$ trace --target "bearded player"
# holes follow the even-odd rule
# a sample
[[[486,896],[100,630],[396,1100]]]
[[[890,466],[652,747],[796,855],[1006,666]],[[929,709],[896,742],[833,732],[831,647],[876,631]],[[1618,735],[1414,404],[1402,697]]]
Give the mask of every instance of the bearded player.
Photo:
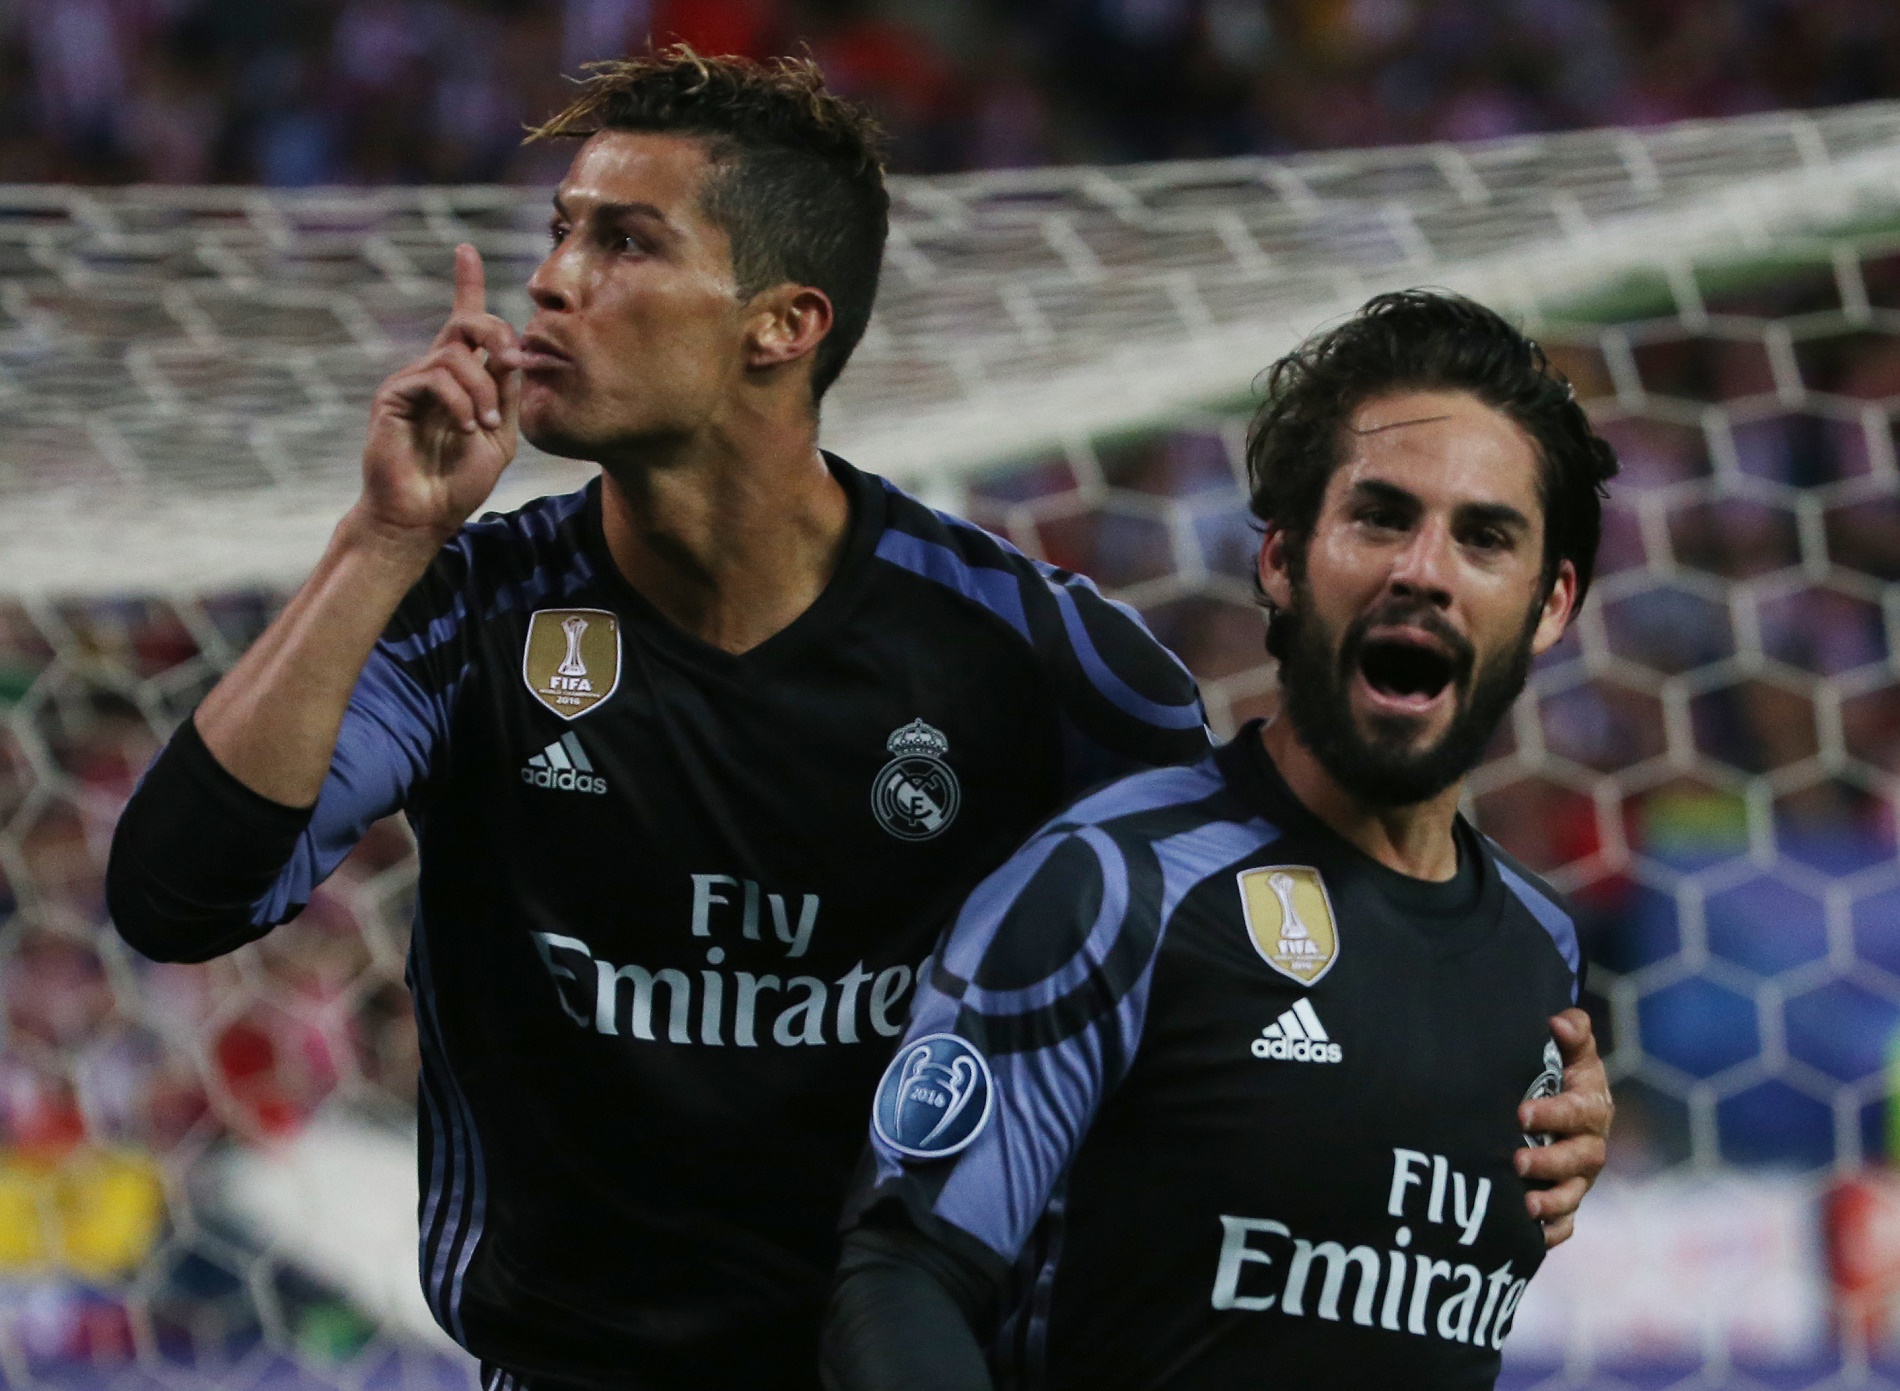
[[[1450,295],[1385,295],[1276,365],[1248,447],[1271,651],[1279,658],[1284,710],[1194,766],[1133,775],[1072,803],[974,894],[928,967],[907,1032],[873,1102],[871,1174],[858,1194],[827,1334],[827,1379],[847,1391],[990,1388],[1490,1387],[1516,1307],[1547,1245],[1524,1203],[1526,1101],[1554,1090],[1563,1070],[1550,1019],[1575,1001],[1582,967],[1573,919],[1557,896],[1458,815],[1460,784],[1524,684],[1533,658],[1559,640],[1588,590],[1613,456],[1536,347],[1488,309]]]
[[[148,956],[198,960],[236,947],[291,917],[374,819],[401,808],[418,831],[420,879],[409,974],[420,1026],[421,1275],[432,1311],[498,1387],[807,1387],[864,1107],[906,1015],[915,968],[957,902],[1068,795],[1118,771],[1198,759],[1207,746],[1192,681],[1136,620],[1076,577],[1038,565],[817,448],[818,406],[865,328],[876,288],[889,205],[868,122],[800,63],[765,67],[673,50],[600,70],[543,133],[582,140],[554,202],[549,254],[528,284],[534,315],[522,334],[484,310],[480,259],[459,249],[454,313],[430,352],[386,381],[372,403],[362,491],[308,582],[175,736],[128,809],[115,839],[108,894],[121,933]],[[600,462],[602,476],[583,491],[468,523],[515,449],[516,428],[545,451]],[[1549,1123],[1577,1134],[1550,1172],[1581,1187],[1600,1168],[1601,1072],[1590,1072]]]

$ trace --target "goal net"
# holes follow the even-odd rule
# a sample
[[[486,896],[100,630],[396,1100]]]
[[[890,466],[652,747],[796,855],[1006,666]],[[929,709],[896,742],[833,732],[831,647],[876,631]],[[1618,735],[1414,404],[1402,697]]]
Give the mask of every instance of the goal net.
[[[1882,1175],[1900,1140],[1888,1093],[1900,1036],[1900,875],[1892,800],[1900,767],[1900,486],[1892,421],[1900,395],[1900,105],[1413,149],[899,180],[879,315],[825,411],[826,444],[1110,587],[1195,669],[1222,732],[1274,702],[1252,590],[1240,449],[1255,375],[1301,336],[1380,290],[1427,283],[1464,290],[1520,317],[1564,368],[1623,461],[1590,606],[1535,678],[1471,790],[1479,824],[1577,896],[1596,1012],[1621,1104],[1614,1168],[1523,1304],[1506,1379],[1566,1388],[1750,1375],[1793,1387],[1900,1364],[1900,1199]],[[498,188],[323,191],[0,189],[0,1276],[0,1376],[13,1385],[465,1386],[469,1367],[433,1330],[414,1281],[411,1153],[416,1041],[401,977],[413,880],[412,845],[399,822],[380,825],[295,924],[206,967],[152,966],[123,949],[105,920],[100,877],[114,816],[160,741],[268,618],[353,495],[364,410],[374,383],[428,340],[446,307],[454,243],[480,246],[500,313],[524,320],[523,281],[544,247],[545,192]],[[579,483],[586,470],[524,450],[496,505]]]

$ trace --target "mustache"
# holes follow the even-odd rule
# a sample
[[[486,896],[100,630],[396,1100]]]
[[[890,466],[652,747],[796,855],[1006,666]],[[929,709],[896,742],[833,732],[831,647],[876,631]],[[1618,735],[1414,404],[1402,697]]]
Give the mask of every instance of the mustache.
[[[1339,658],[1341,676],[1347,676],[1356,668],[1368,634],[1374,627],[1405,627],[1428,634],[1443,645],[1452,662],[1452,684],[1460,690],[1467,688],[1476,663],[1475,647],[1429,601],[1395,596],[1363,614],[1349,625],[1340,643]]]

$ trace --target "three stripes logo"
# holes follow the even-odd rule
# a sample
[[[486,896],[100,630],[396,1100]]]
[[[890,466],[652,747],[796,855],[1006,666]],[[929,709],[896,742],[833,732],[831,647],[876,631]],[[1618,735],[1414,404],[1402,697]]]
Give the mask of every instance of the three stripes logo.
[[[1258,1058],[1320,1063],[1339,1063],[1344,1056],[1340,1045],[1331,1041],[1310,1000],[1302,997],[1262,1031],[1261,1035],[1252,1041],[1251,1051]]]
[[[602,795],[608,791],[604,778],[594,775],[593,767],[574,732],[568,731],[541,752],[531,756],[521,770],[522,780],[530,785],[548,789],[574,791]]]

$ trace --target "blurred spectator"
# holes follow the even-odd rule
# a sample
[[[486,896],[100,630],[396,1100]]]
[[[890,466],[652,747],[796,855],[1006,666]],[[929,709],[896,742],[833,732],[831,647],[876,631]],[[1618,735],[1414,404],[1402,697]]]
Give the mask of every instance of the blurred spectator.
[[[657,40],[761,57],[810,50],[841,89],[876,107],[891,129],[893,166],[911,172],[1013,166],[1056,160],[1114,161],[1449,139],[1837,103],[1900,94],[1900,9],[1886,0],[1748,0],[1718,5],[1652,0],[866,0],[279,0],[0,0],[0,180],[317,183],[545,179],[551,163],[518,149],[520,128],[561,104],[563,75]]]

